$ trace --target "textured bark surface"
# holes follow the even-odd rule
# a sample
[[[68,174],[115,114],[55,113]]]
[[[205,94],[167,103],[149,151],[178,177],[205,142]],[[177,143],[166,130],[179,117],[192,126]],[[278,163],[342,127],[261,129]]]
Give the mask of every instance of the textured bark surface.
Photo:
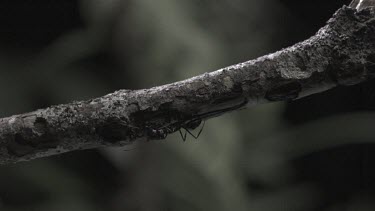
[[[144,140],[164,139],[169,134],[177,131],[181,128],[196,128],[203,120],[217,116],[227,112],[263,103],[275,101],[293,100],[315,93],[321,92],[339,85],[352,85],[375,77],[375,10],[371,8],[357,9],[344,6],[336,12],[326,25],[316,35],[305,41],[275,53],[188,79],[180,82],[142,90],[120,90],[100,98],[63,105],[58,105],[28,113],[0,119],[0,164],[14,162],[52,155],[69,151],[104,146],[116,146],[129,144],[135,141]]]
[[[349,7],[359,10],[370,7],[374,7],[375,5],[375,0],[354,0],[350,3]]]

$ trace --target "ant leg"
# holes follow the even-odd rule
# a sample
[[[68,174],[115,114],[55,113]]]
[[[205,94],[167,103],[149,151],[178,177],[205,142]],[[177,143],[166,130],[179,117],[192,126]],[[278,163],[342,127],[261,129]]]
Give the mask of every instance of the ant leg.
[[[190,131],[188,130],[190,129],[184,128],[193,138],[198,139],[203,130],[203,129],[205,125],[205,121],[203,119],[203,123],[200,130],[199,131],[197,135],[195,135]]]
[[[187,131],[184,127],[185,131],[185,133],[184,135],[181,131],[181,129],[179,129],[179,132],[181,137],[184,142],[186,141],[187,133]]]

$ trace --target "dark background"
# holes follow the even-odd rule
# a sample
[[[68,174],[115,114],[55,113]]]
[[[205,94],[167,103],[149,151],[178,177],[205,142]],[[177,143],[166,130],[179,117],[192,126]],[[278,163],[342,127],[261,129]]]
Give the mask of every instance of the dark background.
[[[166,140],[113,149],[109,148],[74,152],[33,161],[0,167],[0,210],[206,210],[252,210],[256,211],[291,210],[374,210],[375,170],[371,167],[375,160],[373,142],[375,138],[375,89],[374,80],[351,87],[342,87],[293,102],[268,104],[222,116],[208,121],[200,138],[196,141],[191,137],[185,142],[175,133]],[[147,88],[183,79],[270,53],[310,37],[328,20],[337,9],[351,1],[251,0],[196,0],[184,1],[162,0],[63,0],[0,0],[0,115],[4,117],[52,105],[93,98],[121,89]]]

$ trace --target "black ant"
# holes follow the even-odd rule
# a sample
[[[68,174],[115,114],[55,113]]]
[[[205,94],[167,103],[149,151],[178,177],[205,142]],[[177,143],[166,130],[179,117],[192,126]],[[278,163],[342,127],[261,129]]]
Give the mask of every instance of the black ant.
[[[197,135],[193,134],[190,130],[195,128],[201,125],[201,120],[194,120],[187,123],[179,129],[178,130],[180,134],[183,141],[186,141],[187,137],[187,134],[190,134],[193,138],[198,139],[203,130],[205,123],[204,119],[203,122],[202,126],[199,131]],[[147,134],[149,138],[156,140],[161,140],[166,138],[168,134],[175,132],[178,129],[173,129],[173,127],[164,127],[166,128],[161,128],[157,129],[147,128]],[[180,130],[184,129],[185,131],[185,133],[184,133]]]

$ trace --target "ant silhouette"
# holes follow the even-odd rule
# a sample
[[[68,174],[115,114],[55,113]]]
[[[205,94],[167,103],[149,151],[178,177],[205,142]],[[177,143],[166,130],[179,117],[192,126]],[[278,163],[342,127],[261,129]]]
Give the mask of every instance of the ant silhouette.
[[[247,104],[248,102],[249,101],[245,98],[242,103],[239,104],[231,107],[213,111],[198,115],[192,120],[187,123],[187,127],[183,126],[181,128],[185,130],[185,131],[184,135],[181,130],[180,128],[179,131],[181,137],[183,141],[186,141],[187,137],[187,133],[189,133],[193,138],[198,139],[203,130],[203,129],[205,125],[205,120],[203,119],[208,118],[213,116],[217,116],[229,111],[235,110],[241,108]],[[197,135],[195,135],[187,128],[194,128],[198,127],[201,123],[202,120],[203,122],[202,126],[200,129]]]
[[[197,135],[193,134],[187,127],[182,127],[178,130],[183,141],[185,142],[187,138],[187,134],[190,134],[194,139],[198,139],[200,136],[204,128],[205,124],[205,120],[203,120],[203,123]],[[154,138],[157,137],[161,139],[165,139],[169,131],[170,133],[171,131],[171,129],[167,129],[169,128],[165,129],[153,130],[152,131],[154,134]],[[122,150],[125,151],[132,151],[139,148],[135,147],[134,148],[126,149]],[[183,131],[182,133],[181,128],[185,130],[185,132],[183,135]],[[192,122],[187,123],[189,124],[192,124],[193,120]],[[198,123],[200,123],[198,126],[202,123],[200,122]],[[164,131],[165,130],[167,131]]]
[[[190,134],[194,139],[198,139],[202,132],[205,125],[205,120],[203,120],[203,123],[197,135],[193,134],[189,129],[185,127],[180,127],[185,130],[185,131],[184,135],[181,130],[180,128],[179,131],[181,137],[183,141],[186,141],[187,137],[187,134]]]

